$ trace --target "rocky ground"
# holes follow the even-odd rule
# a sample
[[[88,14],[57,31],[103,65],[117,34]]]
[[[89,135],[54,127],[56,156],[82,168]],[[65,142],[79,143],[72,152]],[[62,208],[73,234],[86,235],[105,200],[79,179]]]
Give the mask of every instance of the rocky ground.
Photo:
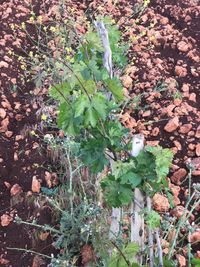
[[[123,33],[124,38],[132,42],[128,55],[129,63],[122,78],[123,84],[132,99],[136,99],[129,108],[125,110],[121,121],[135,133],[142,132],[145,136],[148,144],[160,144],[165,147],[172,148],[175,156],[170,175],[171,187],[174,197],[175,208],[170,212],[176,217],[180,217],[180,213],[184,208],[188,182],[186,178],[188,173],[187,163],[191,161],[195,168],[192,173],[192,183],[199,183],[200,175],[200,82],[199,78],[200,74],[200,52],[199,48],[200,38],[199,16],[200,6],[197,0],[152,0],[149,6],[139,18],[135,1],[118,0],[115,6],[111,0],[101,5],[101,1],[69,1],[68,6],[74,8],[74,17],[78,18],[85,12],[90,15],[95,11],[101,14],[112,14]],[[54,252],[51,236],[42,237],[33,229],[13,223],[13,218],[16,214],[25,220],[37,215],[41,224],[49,222],[51,215],[49,209],[42,208],[38,214],[31,202],[32,196],[38,198],[41,185],[45,185],[45,171],[48,171],[49,162],[39,133],[41,129],[41,119],[37,112],[41,106],[35,99],[38,93],[33,84],[26,79],[22,82],[21,77],[25,71],[25,66],[21,59],[25,54],[22,48],[31,49],[30,41],[21,29],[24,23],[28,23],[30,35],[35,36],[34,27],[30,22],[31,10],[38,16],[44,13],[43,1],[24,1],[16,0],[4,1],[0,0],[0,13],[1,21],[0,30],[1,34],[0,47],[0,188],[0,265],[13,267],[46,266],[47,264],[34,265],[32,256],[26,252],[9,250],[9,247],[32,249],[48,255]],[[197,221],[200,207],[196,207],[191,222],[195,230],[190,242],[200,241],[200,233]],[[54,1],[46,1],[47,13],[50,18],[56,16]],[[164,199],[156,199],[154,207],[161,211],[170,210],[168,206],[156,205]],[[194,253],[200,253],[198,245],[193,246]],[[39,93],[44,97],[45,91]]]

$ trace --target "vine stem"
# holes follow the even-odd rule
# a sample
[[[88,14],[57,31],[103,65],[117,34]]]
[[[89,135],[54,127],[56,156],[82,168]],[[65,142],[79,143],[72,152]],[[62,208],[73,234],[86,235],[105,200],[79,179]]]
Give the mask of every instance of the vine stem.
[[[128,261],[122,251],[119,247],[115,242],[111,240],[111,242],[115,248],[119,251],[120,254],[124,259],[126,263],[129,267],[131,266],[130,262]]]
[[[23,224],[35,227],[42,229],[46,231],[49,231],[57,234],[61,234],[61,233],[60,231],[55,229],[51,227],[39,225],[35,223],[30,223],[22,220],[18,221],[15,219],[15,222],[19,224]]]
[[[71,214],[73,214],[73,194],[72,196],[73,190],[73,172],[71,163],[70,159],[70,155],[69,153],[71,152],[67,153],[67,159],[69,167],[70,178],[69,185],[70,201]]]
[[[21,251],[30,253],[43,257],[50,259],[52,259],[52,257],[44,254],[42,254],[38,252],[32,250],[20,248],[7,247],[6,249],[9,250]]]

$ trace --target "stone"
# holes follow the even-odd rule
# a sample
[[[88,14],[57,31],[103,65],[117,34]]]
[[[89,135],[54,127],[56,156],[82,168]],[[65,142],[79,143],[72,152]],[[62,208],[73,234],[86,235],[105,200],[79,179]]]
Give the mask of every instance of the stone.
[[[163,17],[160,19],[160,23],[163,25],[167,25],[169,23],[169,19],[167,17]]]
[[[171,176],[171,181],[176,184],[179,185],[180,185],[182,180],[184,179],[187,174],[187,171],[183,168],[181,168],[175,172],[174,173],[172,177]]]
[[[189,92],[189,84],[183,84],[182,88],[181,88],[183,92]]]
[[[180,41],[177,45],[178,50],[182,52],[187,52],[189,48],[188,44],[184,41]]]
[[[163,195],[159,194],[161,193],[156,193],[153,197],[152,202],[155,209],[156,210],[160,212],[167,212],[169,210],[170,206],[168,199],[168,198]]]
[[[6,117],[6,113],[5,109],[1,108],[0,109],[0,118],[4,119]]]
[[[21,186],[19,184],[15,184],[11,187],[10,192],[11,196],[14,196],[21,193],[23,191]]]
[[[195,135],[196,138],[200,138],[200,124],[197,128]]]
[[[171,191],[172,192],[174,197],[173,202],[174,206],[176,206],[180,204],[180,199],[178,198],[180,190],[180,186],[177,186],[171,183],[170,184],[169,186]]]
[[[13,220],[13,219],[10,215],[6,214],[3,214],[1,217],[1,226],[3,226],[4,227],[9,225]]]
[[[185,208],[182,206],[180,205],[176,207],[171,211],[171,215],[179,219],[183,216],[184,213],[186,213]]]
[[[165,126],[164,129],[166,132],[172,132],[176,130],[179,126],[179,118],[177,117],[172,118]]]
[[[189,96],[189,100],[195,102],[196,102],[196,94],[195,93],[191,93]]]
[[[175,74],[180,77],[184,77],[187,76],[187,69],[181,66],[175,66]]]
[[[198,229],[190,235],[189,236],[189,242],[192,243],[196,242],[196,243],[200,241],[200,229]]]
[[[179,133],[186,134],[187,133],[192,129],[192,125],[190,124],[184,124],[180,127],[179,132]]]
[[[200,156],[200,143],[196,145],[196,151],[195,151],[197,156]]]
[[[39,180],[38,180],[36,176],[33,176],[32,181],[32,187],[31,185],[32,192],[39,193],[41,188],[41,184]]]
[[[179,265],[179,267],[186,267],[186,258],[183,256],[179,254],[177,254],[176,257],[178,261]]]
[[[122,82],[123,86],[127,88],[133,87],[132,86],[132,82],[133,82],[132,78],[127,75],[125,75],[124,77],[123,75]]]

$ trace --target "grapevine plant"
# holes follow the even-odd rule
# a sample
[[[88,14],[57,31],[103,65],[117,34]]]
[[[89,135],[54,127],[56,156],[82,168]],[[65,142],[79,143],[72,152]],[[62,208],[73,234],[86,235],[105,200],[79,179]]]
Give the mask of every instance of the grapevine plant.
[[[109,206],[118,207],[130,203],[132,199],[132,190],[137,187],[152,195],[156,192],[168,187],[166,178],[172,159],[172,152],[159,146],[155,147],[148,146],[136,157],[132,157],[129,152],[131,144],[127,142],[130,136],[129,130],[122,125],[118,119],[121,108],[127,100],[123,93],[123,87],[119,78],[115,77],[111,79],[108,74],[107,70],[103,67],[103,55],[104,51],[99,34],[94,27],[90,26],[86,34],[80,37],[79,43],[71,61],[59,60],[59,64],[60,70],[65,70],[65,75],[62,81],[51,86],[50,91],[50,96],[57,100],[59,104],[57,121],[58,127],[79,144],[79,149],[78,154],[85,166],[88,166],[91,172],[96,174],[102,171],[105,167],[109,165],[110,160],[114,161],[113,167],[101,183],[105,198]],[[110,46],[112,50],[112,58],[114,66],[114,71],[122,72],[123,67],[126,63],[125,51],[127,50],[127,46],[120,40],[120,32],[116,26],[112,25],[111,21],[106,18],[104,22],[109,32]],[[105,96],[109,93],[113,94],[111,100]]]

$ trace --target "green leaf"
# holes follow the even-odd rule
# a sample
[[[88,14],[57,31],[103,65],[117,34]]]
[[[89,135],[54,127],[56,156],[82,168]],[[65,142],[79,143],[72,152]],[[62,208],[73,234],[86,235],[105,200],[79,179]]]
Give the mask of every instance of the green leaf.
[[[63,130],[65,132],[71,135],[75,135],[79,133],[81,129],[81,122],[79,118],[74,118],[74,112],[73,110],[68,104],[64,102],[65,103],[61,103],[59,107],[59,113],[57,119],[57,123],[59,128]]]
[[[98,121],[98,115],[96,110],[91,106],[86,110],[85,115],[85,125],[88,126],[89,124],[93,127],[95,127]]]
[[[120,177],[121,179],[121,183],[124,184],[129,184],[133,187],[131,188],[134,188],[140,185],[142,181],[142,179],[141,175],[133,172],[134,171],[130,171],[126,173]]]
[[[149,214],[148,212],[147,219],[147,226],[148,224],[149,228],[154,229],[159,227],[160,226],[160,222],[161,218],[160,216],[156,211],[152,210]]]
[[[200,259],[198,258],[193,258],[191,261],[191,262],[194,266],[195,267],[200,267]]]
[[[106,83],[108,89],[113,95],[117,101],[122,101],[124,98],[123,92],[123,88],[119,79],[115,78],[111,79],[107,79],[105,82],[105,85]]]
[[[105,198],[107,203],[110,207],[119,207],[123,205],[127,205],[131,202],[133,195],[133,193],[131,187],[127,185],[123,185],[116,181],[114,176],[110,175],[107,176],[107,177],[102,180],[101,184],[102,190],[103,188]]]
[[[136,167],[134,170],[134,172],[140,174],[144,181],[145,180],[154,180],[156,177],[155,165],[155,161],[154,156],[150,153],[146,151],[142,150],[137,157],[134,158],[134,159],[136,162]]]
[[[66,97],[68,100],[68,95],[69,97],[71,90],[72,92],[72,89],[69,83],[68,82],[64,82],[64,83],[57,84],[51,87],[50,88],[49,92],[50,96],[56,100],[60,101],[61,102],[66,102]]]
[[[96,89],[96,86],[95,81],[91,80],[86,80],[84,83],[84,87],[85,87],[89,95],[90,94],[94,94]]]
[[[160,146],[152,147],[147,145],[146,150],[147,151],[151,153],[155,156],[156,170],[157,175],[158,179],[158,183],[159,182],[164,178],[166,178],[167,174],[169,173],[169,169],[172,162],[173,156],[173,154],[171,150],[167,148],[164,149]]]
[[[124,162],[120,160],[116,161],[115,161],[113,165],[113,170],[112,172],[113,174],[116,178],[117,179],[121,177],[121,176],[125,174],[134,167],[135,167],[135,165],[132,159],[130,162]]]
[[[95,173],[97,173],[103,170],[103,169],[109,162],[105,155],[105,152],[104,152],[106,145],[105,141],[99,138],[98,140],[93,138],[91,138],[84,142],[82,142],[81,152],[81,156],[82,160],[85,165],[90,167],[92,172]]]
[[[132,262],[136,261],[135,256],[139,251],[140,248],[138,244],[133,242],[131,243],[130,243],[125,247],[127,248],[123,249],[123,253],[128,261],[130,261],[130,263],[134,263]]]
[[[136,261],[135,256],[138,253],[139,249],[139,245],[135,243],[129,243],[126,247],[122,249],[122,252],[126,259],[126,261],[125,260],[123,256],[118,252],[120,251],[114,251],[111,257],[108,267],[129,267],[126,262],[127,260],[131,265],[131,267],[142,267],[136,263],[134,262]]]
[[[165,256],[164,255],[163,260],[164,267],[177,267],[177,263],[176,265],[175,262],[172,260],[170,260]],[[155,258],[155,263],[158,264],[159,264],[159,259],[157,258]]]
[[[75,112],[75,118],[78,117],[83,114],[86,108],[88,108],[88,107],[90,104],[88,97],[86,95],[82,95],[80,96],[79,96],[77,100],[76,100],[74,104]]]
[[[106,101],[107,103],[106,97],[99,93],[93,97],[92,100],[92,105],[93,107],[97,112],[103,120],[105,120],[107,115],[107,105]]]

